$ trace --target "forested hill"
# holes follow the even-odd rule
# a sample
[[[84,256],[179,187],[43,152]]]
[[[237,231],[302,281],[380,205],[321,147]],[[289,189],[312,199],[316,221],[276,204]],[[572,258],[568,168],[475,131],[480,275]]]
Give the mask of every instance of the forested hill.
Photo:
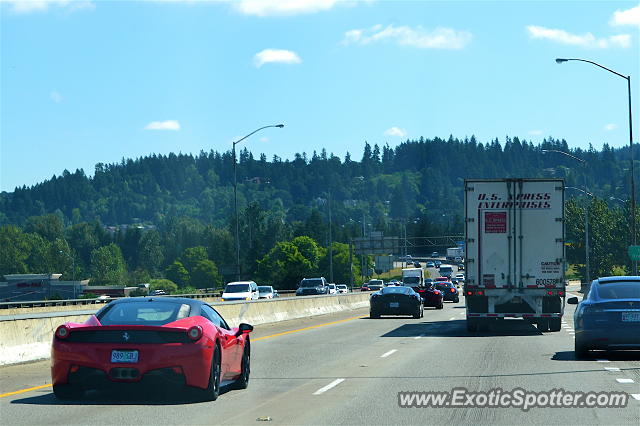
[[[563,150],[588,161],[588,188],[600,197],[628,199],[629,177],[628,148],[611,149],[606,143],[601,151],[570,149],[565,141],[550,138],[537,145],[515,137],[481,143],[473,137],[462,140],[450,137],[407,141],[394,148],[365,145],[363,153],[356,158],[347,154],[344,160],[326,153],[296,154],[293,160],[283,160],[276,156],[269,160],[262,154],[258,159],[245,149],[239,153],[238,178],[239,204],[242,209],[254,201],[264,210],[281,215],[285,222],[306,221],[313,206],[330,197],[338,222],[369,215],[374,223],[385,218],[406,219],[418,215],[441,219],[460,214],[462,209],[462,185],[464,178],[522,177],[564,177],[569,186],[584,186],[583,169],[578,162],[560,154],[543,154],[542,149]],[[31,187],[16,188],[14,192],[0,194],[0,224],[23,224],[28,217],[56,212],[67,224],[98,220],[104,224],[123,224],[136,222],[161,223],[166,216],[187,216],[215,226],[226,226],[233,214],[233,166],[231,152],[211,152],[196,155],[172,154],[123,160],[118,164],[97,164],[93,178],[87,177],[83,170],[68,172]]]

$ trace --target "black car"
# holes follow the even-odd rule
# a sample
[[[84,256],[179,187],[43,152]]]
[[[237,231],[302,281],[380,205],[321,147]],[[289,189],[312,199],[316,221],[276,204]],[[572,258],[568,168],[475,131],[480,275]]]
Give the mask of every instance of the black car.
[[[435,288],[441,291],[443,295],[443,301],[451,301],[455,303],[459,303],[459,295],[458,291],[456,287],[452,282],[444,281],[439,281],[434,283]]]
[[[391,287],[386,287],[377,292],[372,294],[370,298],[370,318],[378,318],[382,315],[411,315],[415,318],[421,318],[423,315],[423,306],[421,296],[410,287],[400,286],[395,286]]]
[[[313,295],[324,295],[329,294],[329,285],[324,277],[318,278],[305,278],[301,281],[297,290],[296,291],[296,296]]]
[[[614,276],[612,277],[603,277],[593,281],[589,293],[577,307],[574,314],[575,342],[575,355],[577,359],[589,356],[589,350],[640,349],[640,277],[634,276]],[[572,297],[566,300],[568,304],[578,304],[578,298]]]

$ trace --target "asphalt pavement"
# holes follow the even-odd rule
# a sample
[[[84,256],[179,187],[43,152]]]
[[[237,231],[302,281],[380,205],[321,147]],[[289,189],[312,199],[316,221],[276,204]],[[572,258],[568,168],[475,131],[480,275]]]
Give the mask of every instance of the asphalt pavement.
[[[640,424],[640,352],[602,353],[589,360],[575,360],[573,352],[572,317],[574,306],[568,304],[562,331],[542,334],[533,326],[520,320],[507,320],[495,324],[490,331],[472,334],[467,332],[464,319],[464,297],[459,304],[446,303],[443,310],[426,309],[424,318],[393,317],[371,320],[366,309],[260,326],[252,334],[252,375],[248,390],[227,390],[214,402],[197,402],[183,392],[153,393],[123,393],[91,392],[82,401],[61,402],[51,394],[48,361],[0,368],[0,424],[98,424],[102,425],[201,424],[298,424],[302,425],[385,424],[632,424]],[[516,388],[538,392],[562,388],[567,391],[619,391],[631,395],[625,408],[582,408],[534,407],[525,412],[519,408],[455,407],[399,408],[398,391],[450,391],[454,388],[484,391],[500,388],[506,391]]]

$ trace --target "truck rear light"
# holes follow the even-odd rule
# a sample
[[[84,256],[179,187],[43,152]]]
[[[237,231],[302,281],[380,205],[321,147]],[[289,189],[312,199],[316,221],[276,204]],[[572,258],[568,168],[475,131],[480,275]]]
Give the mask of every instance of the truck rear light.
[[[559,296],[563,296],[565,295],[564,291],[560,290],[559,292],[558,290],[558,294]]]
[[[57,338],[62,339],[66,339],[69,335],[70,334],[69,327],[66,325],[60,325],[56,330],[55,334]]]
[[[70,373],[75,373],[79,370],[79,366],[75,365],[72,365],[70,368]]]
[[[190,328],[189,328],[187,332],[188,336],[192,341],[196,341],[200,339],[202,336],[203,332],[201,327],[199,326],[194,326]]]
[[[484,293],[481,289],[480,291],[478,291],[477,290],[476,295],[480,295],[480,296],[484,295]]]
[[[552,291],[547,291],[547,295],[552,296],[554,295],[554,292]]]
[[[472,291],[468,291],[465,293],[469,296],[473,295],[473,292]]]

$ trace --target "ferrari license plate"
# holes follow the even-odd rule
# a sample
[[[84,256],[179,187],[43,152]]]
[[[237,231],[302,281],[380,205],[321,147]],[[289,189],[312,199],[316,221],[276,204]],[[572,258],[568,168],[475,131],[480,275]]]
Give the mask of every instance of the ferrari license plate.
[[[111,363],[138,363],[138,350],[113,350],[111,356]]]
[[[622,318],[621,318],[623,322],[640,322],[640,312],[622,312]]]
[[[399,306],[399,302],[391,302],[390,304],[389,302],[389,307],[392,308],[398,308]]]

